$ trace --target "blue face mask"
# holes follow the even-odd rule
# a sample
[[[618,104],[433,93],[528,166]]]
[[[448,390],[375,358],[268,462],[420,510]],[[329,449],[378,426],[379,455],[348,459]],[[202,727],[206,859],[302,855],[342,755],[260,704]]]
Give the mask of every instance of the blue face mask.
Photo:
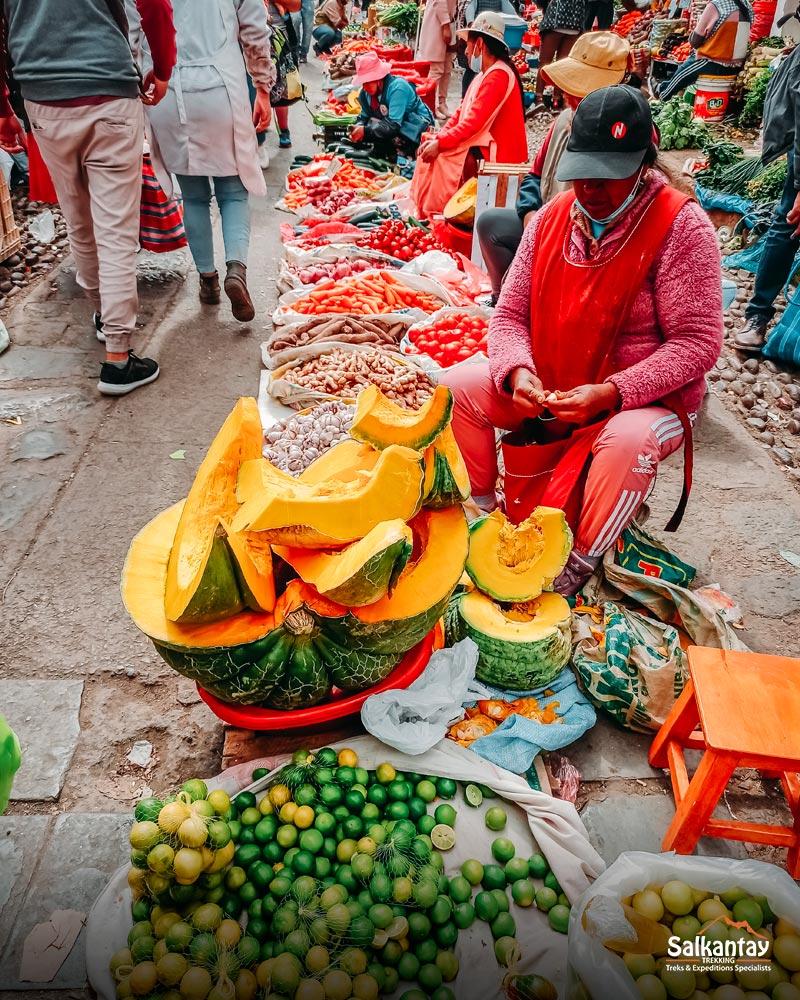
[[[576,203],[581,212],[589,219],[591,226],[594,238],[598,239],[608,225],[609,225],[622,215],[634,200],[639,191],[641,177],[644,167],[642,167],[635,183],[630,193],[620,206],[612,213],[604,219],[595,219],[581,204],[576,197]]]
[[[482,72],[482,56],[472,56],[469,61],[470,68],[473,73],[477,74]]]

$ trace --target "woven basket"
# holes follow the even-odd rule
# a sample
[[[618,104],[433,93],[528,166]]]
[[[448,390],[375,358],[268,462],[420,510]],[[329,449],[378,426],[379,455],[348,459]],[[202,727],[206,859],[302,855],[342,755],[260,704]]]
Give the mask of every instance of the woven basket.
[[[2,225],[2,235],[0,243],[0,261],[4,261],[14,254],[20,249],[21,243],[20,233],[15,220],[12,206],[10,189],[4,175],[0,171],[0,221]]]

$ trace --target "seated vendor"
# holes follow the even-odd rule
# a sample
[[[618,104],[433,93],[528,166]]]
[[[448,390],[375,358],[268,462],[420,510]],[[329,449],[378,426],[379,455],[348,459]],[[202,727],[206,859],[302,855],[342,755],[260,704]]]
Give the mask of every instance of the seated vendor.
[[[571,190],[571,183],[557,181],[556,171],[569,137],[574,110],[583,98],[595,90],[622,82],[626,75],[630,54],[630,45],[626,40],[611,32],[599,31],[583,35],[576,43],[570,55],[549,65],[546,72],[549,80],[559,87],[567,105],[552,124],[534,160],[530,171],[520,184],[515,209],[490,209],[479,214],[476,224],[482,255],[492,283],[493,301],[497,302],[503,279],[517,250],[524,229],[542,205],[562,191]]]
[[[703,11],[689,39],[690,44],[694,50],[687,60],[679,66],[673,76],[661,85],[658,92],[659,99],[663,101],[695,82],[700,75],[727,76],[736,76],[745,62],[748,47],[750,28],[754,16],[750,0],[711,0]]]
[[[573,185],[544,206],[526,229],[488,330],[488,363],[457,366],[440,378],[454,393],[453,428],[469,472],[474,502],[488,512],[505,502],[496,492],[498,469],[495,430],[523,431],[525,441],[561,442],[570,462],[580,447],[588,459],[558,467],[561,478],[555,483],[565,500],[556,504],[566,509],[574,502],[574,550],[554,589],[571,596],[585,584],[606,551],[635,516],[651,488],[660,462],[685,443],[705,392],[705,376],[720,355],[723,328],[720,260],[713,226],[697,203],[670,186],[658,167],[650,106],[639,90],[619,85],[595,91],[579,104],[556,177]],[[531,467],[554,487],[553,464],[536,470],[536,447],[524,450]],[[516,523],[532,512],[518,503],[509,512]]]
[[[314,26],[312,33],[314,53],[318,55],[330,53],[334,46],[340,44],[342,40],[342,32],[348,23],[345,6],[343,0],[324,0],[318,8],[314,16]]]
[[[441,213],[447,203],[465,181],[477,175],[477,161],[483,159],[500,163],[517,164],[527,162],[528,155],[521,82],[504,39],[505,22],[500,14],[484,12],[466,29],[457,32],[458,37],[467,42],[467,56],[476,75],[459,107],[437,135],[423,136],[410,193],[422,218],[430,218]]]
[[[418,95],[413,84],[402,78],[391,75],[391,64],[382,60],[375,52],[369,52],[356,58],[356,74],[352,84],[361,88],[359,95],[361,110],[357,123],[350,132],[351,142],[372,145],[376,157],[394,162],[399,154],[413,158],[419,145],[422,134],[434,125],[433,113]]]

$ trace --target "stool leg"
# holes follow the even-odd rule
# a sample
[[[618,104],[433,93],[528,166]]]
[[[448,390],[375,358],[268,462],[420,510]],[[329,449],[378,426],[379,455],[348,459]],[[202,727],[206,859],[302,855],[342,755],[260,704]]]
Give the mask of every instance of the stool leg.
[[[708,749],[704,754],[698,767],[681,802],[676,804],[676,814],[662,842],[662,851],[674,850],[680,854],[691,854],[729,781],[738,761],[737,755],[719,753]]]
[[[699,722],[699,716],[692,682],[690,678],[662,726],[656,735],[649,753],[649,762],[653,767],[664,768],[668,765],[666,749],[667,744],[674,741],[682,744],[693,733]]]

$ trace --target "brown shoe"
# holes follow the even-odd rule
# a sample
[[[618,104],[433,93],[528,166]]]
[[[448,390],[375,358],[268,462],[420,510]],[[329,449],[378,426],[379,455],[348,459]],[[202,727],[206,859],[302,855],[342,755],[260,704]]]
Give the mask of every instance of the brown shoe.
[[[766,339],[767,321],[759,317],[753,316],[746,319],[744,326],[734,335],[732,345],[738,351],[753,354],[760,354]]]
[[[247,268],[243,263],[236,261],[230,261],[227,265],[227,272],[224,284],[224,290],[231,302],[233,317],[240,321],[248,322],[254,319],[255,309],[247,287],[246,278]]]
[[[200,274],[199,297],[201,303],[211,305],[218,305],[220,302],[220,288],[218,275],[216,271],[212,274],[206,275]]]

